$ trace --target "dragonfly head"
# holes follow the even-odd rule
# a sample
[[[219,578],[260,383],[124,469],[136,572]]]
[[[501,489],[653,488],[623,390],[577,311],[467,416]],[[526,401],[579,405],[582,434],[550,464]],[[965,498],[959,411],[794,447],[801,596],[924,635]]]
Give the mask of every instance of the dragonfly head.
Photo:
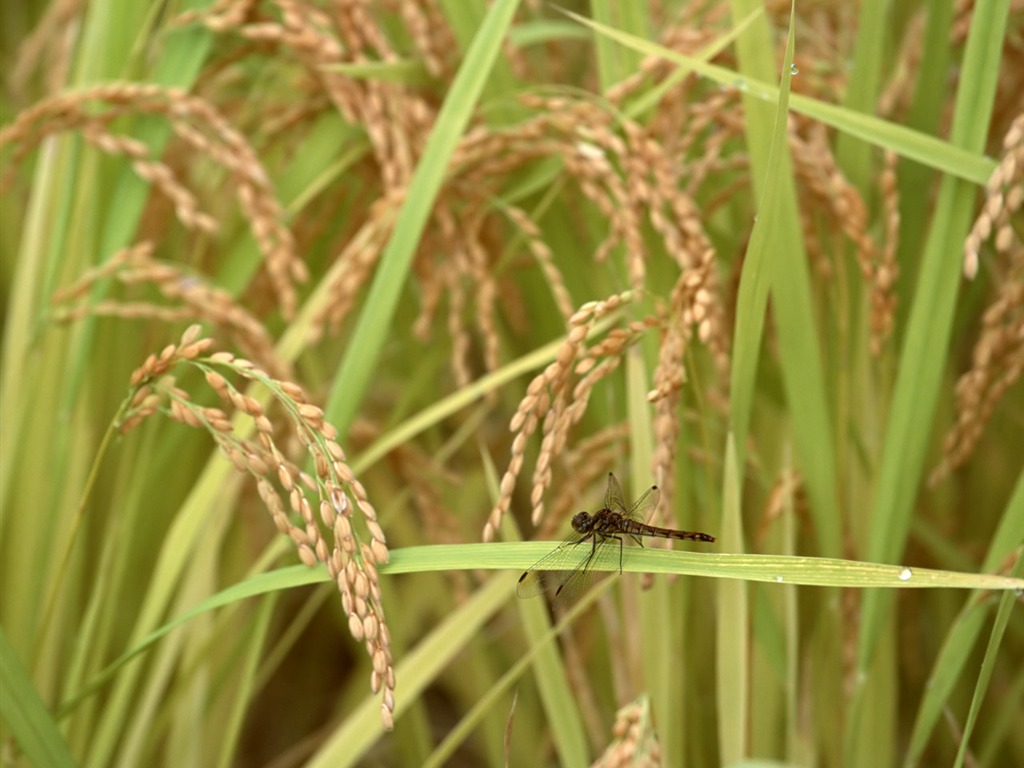
[[[573,516],[571,523],[574,530],[579,533],[585,533],[589,532],[593,522],[591,515],[585,511],[581,511]]]

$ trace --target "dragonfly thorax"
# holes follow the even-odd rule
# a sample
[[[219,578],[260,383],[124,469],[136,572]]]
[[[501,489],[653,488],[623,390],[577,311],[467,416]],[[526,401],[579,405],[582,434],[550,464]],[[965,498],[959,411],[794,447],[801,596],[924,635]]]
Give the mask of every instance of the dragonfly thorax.
[[[588,512],[582,511],[573,516],[571,523],[573,529],[579,533],[588,533],[592,528],[597,518],[592,516]]]

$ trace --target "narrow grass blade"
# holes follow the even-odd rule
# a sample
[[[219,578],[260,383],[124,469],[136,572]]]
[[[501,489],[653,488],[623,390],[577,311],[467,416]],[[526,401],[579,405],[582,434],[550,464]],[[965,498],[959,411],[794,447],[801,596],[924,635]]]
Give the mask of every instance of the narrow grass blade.
[[[961,269],[961,250],[949,245],[962,243],[969,225],[976,189],[953,175],[944,177],[940,185],[914,293],[882,449],[872,511],[867,557],[877,561],[895,561],[905,547],[945,370]],[[1009,8],[1008,0],[998,0],[982,5],[972,17],[951,132],[951,144],[977,153],[983,151],[999,76],[999,52],[1005,35]],[[863,604],[857,650],[857,679],[866,683],[874,650],[883,633],[892,598],[887,592],[869,592]],[[859,741],[861,720],[870,713],[866,684],[854,690],[847,727],[845,752],[849,763]]]
[[[923,165],[980,185],[985,183],[995,167],[995,162],[980,151],[973,151],[902,125],[800,94],[793,94],[790,100],[791,109],[882,149],[888,149]],[[725,87],[739,88],[747,95],[776,104],[779,96],[777,87],[763,80],[691,57],[563,10],[566,15],[580,23],[647,55],[662,57]],[[743,3],[733,14],[738,18],[748,17],[753,9],[749,3]],[[1000,50],[993,46],[993,52]]]
[[[395,429],[384,434],[361,453],[353,465],[353,470],[358,474],[370,467],[386,455],[389,451],[411,439],[422,432],[477,401],[486,394],[530,371],[540,368],[555,359],[556,354],[563,344],[565,337],[561,337],[532,351],[439,400],[412,417],[403,420]],[[596,337],[605,332],[620,317],[616,312],[594,324],[588,338]]]
[[[975,592],[968,596],[963,607],[944,640],[926,685],[911,734],[904,763],[909,768],[918,764],[951,694],[967,663],[988,614],[988,603],[983,592]],[[1020,510],[1024,508],[1024,472],[1022,472],[982,566],[982,572],[993,572],[1016,548],[1024,546],[1024,533],[1021,529]]]
[[[828,410],[828,397],[806,251],[804,246],[787,137],[787,120],[795,43],[795,18],[791,9],[789,34],[778,104],[769,124],[765,110],[747,110],[747,137],[761,192],[758,218],[748,253],[765,248],[762,258],[771,286],[772,308],[776,319],[781,372],[791,419],[798,464],[808,489],[821,553],[834,557],[841,553],[840,519],[836,497],[837,478],[834,436]],[[756,73],[775,72],[770,43],[762,53],[746,51],[746,46],[739,45],[741,70]],[[739,446],[745,441],[751,403],[742,403],[733,407],[748,409],[732,427]],[[767,125],[772,124],[770,146],[765,148],[756,136],[767,132]],[[749,342],[743,338],[738,324],[735,341],[737,346]],[[756,238],[763,219],[765,228],[762,240]],[[747,10],[747,3],[738,3],[741,12]],[[743,468],[743,453],[740,449],[739,466]],[[753,371],[743,371],[739,376],[748,377]]]
[[[718,708],[718,736],[719,758],[722,765],[731,765],[747,757],[749,753],[750,651],[749,628],[750,609],[748,584],[739,580],[724,583],[718,586],[716,632],[716,700]],[[725,471],[723,481],[723,525],[721,543],[723,548],[742,549],[742,529],[740,477],[735,441],[731,432],[726,447]]]
[[[5,633],[0,629],[0,716],[14,738],[18,748],[28,760],[30,764],[58,768],[68,768],[77,765],[54,719],[40,696],[27,670],[8,641]]]
[[[967,750],[974,727],[997,661],[998,650],[1017,599],[1014,593],[1006,592],[1002,597],[989,640],[962,735],[954,767],[959,768],[964,765]],[[1024,576],[1024,558],[1018,558],[1013,569],[1013,575],[1019,577]]]
[[[415,702],[419,695],[465,648],[487,622],[508,600],[511,593],[511,580],[503,578],[495,578],[476,591],[472,597],[456,609],[421,642],[403,657],[396,667],[396,676],[401,682],[401,697],[396,701],[395,719],[399,718],[405,709]],[[340,726],[306,764],[307,768],[340,768],[360,764],[370,747],[385,734],[379,715],[379,703],[376,697],[367,696],[362,703]]]
[[[518,606],[524,630],[531,647],[531,654],[536,649],[533,661],[534,675],[554,743],[562,765],[588,765],[591,758],[581,715],[558,648],[543,639],[552,631],[545,601],[539,600],[520,600]]]
[[[229,768],[238,753],[238,748],[249,704],[258,694],[260,672],[264,661],[262,651],[271,626],[276,600],[271,598],[261,601],[253,626],[244,639],[243,654],[245,661],[242,673],[242,684],[237,696],[232,700],[227,720],[223,728],[223,741],[218,762],[219,768]]]
[[[599,585],[572,606],[558,622],[541,635],[531,636],[530,649],[489,688],[484,695],[477,703],[447,735],[425,764],[423,768],[432,768],[449,764],[455,750],[470,734],[472,730],[480,721],[487,710],[494,706],[500,696],[517,680],[521,677],[530,665],[536,662],[540,654],[544,652],[559,635],[593,604],[607,585]],[[575,710],[575,703],[570,701],[570,706]]]
[[[638,71],[642,56],[635,51],[621,46],[603,35],[595,35],[594,46],[600,86],[603,92]],[[650,30],[650,21],[645,3],[621,3],[614,0],[592,0],[589,4],[591,13],[596,21],[605,25],[614,27],[641,37],[648,37]]]
[[[449,161],[467,125],[495,61],[519,3],[515,0],[500,0],[491,6],[470,47],[450,88],[412,179],[392,235],[385,250],[338,372],[326,412],[330,421],[344,434],[351,423],[373,376],[376,362],[389,335],[398,300],[421,236],[445,176]]]
[[[829,587],[915,589],[936,588],[1011,590],[1024,588],[1024,579],[989,573],[970,573],[829,558],[794,556],[714,553],[630,547],[622,565],[623,572],[666,574],[745,580],[782,584]],[[530,542],[415,546],[391,550],[389,562],[378,567],[382,574],[448,570],[504,569],[521,572],[549,553],[557,542]],[[618,570],[618,560],[595,561],[593,568],[609,572]]]
[[[294,566],[256,575],[217,593],[176,618],[153,631],[108,665],[77,692],[60,706],[60,717],[66,716],[86,698],[94,694],[126,664],[134,658],[147,650],[168,634],[201,614],[253,597],[286,589],[310,585],[324,581],[327,576],[326,571],[312,570],[304,566]]]
[[[845,106],[857,114],[873,114],[877,102],[881,68],[885,60],[884,49],[887,42],[885,30],[892,22],[893,8],[884,0],[866,0],[860,4],[857,17],[858,25],[852,68],[858,75],[850,79],[845,99]],[[849,132],[841,132],[837,138],[837,159],[847,175],[860,190],[869,190],[870,180],[866,177],[872,166],[870,159],[871,145],[859,139]]]
[[[975,194],[975,187],[948,175],[942,182],[914,295],[887,425],[873,507],[868,558],[879,561],[894,561],[905,546],[915,494],[918,490],[946,362],[960,276],[961,254],[949,244],[964,242]],[[1007,0],[982,5],[973,17],[952,130],[952,143],[977,152],[983,148],[998,78],[998,46],[992,43],[1005,37],[1008,8]],[[890,600],[884,593],[871,593],[865,600],[858,647],[858,669],[866,670]]]

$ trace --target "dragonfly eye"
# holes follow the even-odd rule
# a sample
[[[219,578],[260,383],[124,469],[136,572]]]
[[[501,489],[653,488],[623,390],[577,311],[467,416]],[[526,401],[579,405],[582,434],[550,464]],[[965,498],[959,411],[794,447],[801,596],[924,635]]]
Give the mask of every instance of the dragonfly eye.
[[[581,511],[573,516],[571,523],[574,530],[583,533],[589,524],[590,517],[589,513],[585,511]]]

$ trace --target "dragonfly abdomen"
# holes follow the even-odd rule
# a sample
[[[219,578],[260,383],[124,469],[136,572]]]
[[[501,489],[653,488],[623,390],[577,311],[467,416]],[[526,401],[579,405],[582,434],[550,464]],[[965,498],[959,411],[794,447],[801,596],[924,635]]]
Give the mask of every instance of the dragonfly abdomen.
[[[639,522],[617,515],[620,519],[618,526],[621,531],[636,536],[647,536],[681,540],[691,540],[709,542],[714,542],[716,538],[706,533],[686,531],[655,526]]]

